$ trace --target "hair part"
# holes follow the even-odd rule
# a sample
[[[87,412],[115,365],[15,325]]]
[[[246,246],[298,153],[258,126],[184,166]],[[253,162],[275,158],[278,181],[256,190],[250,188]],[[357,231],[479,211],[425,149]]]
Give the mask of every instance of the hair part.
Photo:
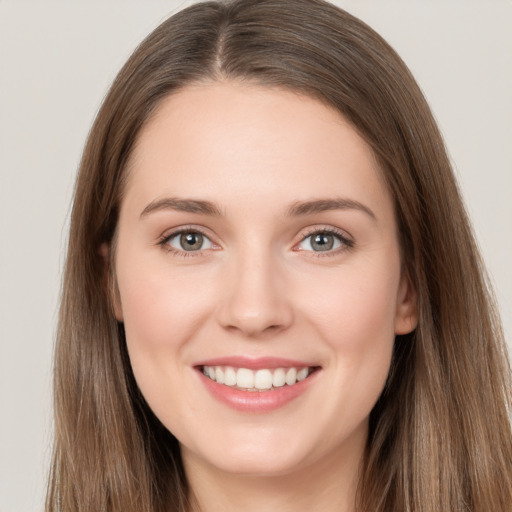
[[[370,416],[370,433],[358,495],[360,511],[428,512],[443,510],[478,512],[509,509],[512,502],[511,383],[503,334],[485,273],[438,128],[421,92],[404,63],[380,36],[355,17],[321,0],[239,0],[228,2],[207,2],[194,5],[166,20],[141,44],[120,71],[102,105],[87,140],[76,183],[56,345],[54,386],[55,416],[55,445],[46,512],[99,510],[111,512],[187,510],[189,493],[180,457],[179,443],[152,413],[138,389],[130,366],[122,324],[116,321],[111,301],[113,259],[101,255],[102,244],[112,248],[131,154],[140,132],[165,97],[196,82],[234,80],[296,91],[327,103],[349,121],[374,151],[394,200],[404,265],[418,296],[419,320],[417,329],[409,335],[397,336],[388,383]]]

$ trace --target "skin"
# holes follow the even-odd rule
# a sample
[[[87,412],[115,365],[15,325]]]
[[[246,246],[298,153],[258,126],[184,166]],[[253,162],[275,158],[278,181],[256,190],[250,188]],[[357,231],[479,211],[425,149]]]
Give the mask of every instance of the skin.
[[[129,175],[121,207],[115,258],[117,288],[115,302],[116,317],[124,322],[130,359],[138,385],[154,413],[181,443],[183,460],[197,511],[320,510],[354,511],[355,487],[368,432],[368,417],[384,386],[389,369],[395,334],[410,332],[416,325],[415,295],[401,265],[393,202],[371,149],[340,114],[316,100],[284,90],[230,82],[216,82],[189,86],[165,99],[141,133],[129,163]],[[216,400],[207,392],[194,366],[200,360],[224,356],[281,357],[304,361],[321,367],[303,394],[279,409],[263,413],[240,412]],[[222,215],[177,211],[171,208],[146,209],[164,198],[214,201]],[[352,200],[368,209],[346,207],[289,216],[288,209],[297,202],[332,198]],[[172,233],[182,227],[203,232],[207,238],[200,250],[186,252]],[[334,229],[349,242],[336,238],[333,250],[313,251],[310,233]]]

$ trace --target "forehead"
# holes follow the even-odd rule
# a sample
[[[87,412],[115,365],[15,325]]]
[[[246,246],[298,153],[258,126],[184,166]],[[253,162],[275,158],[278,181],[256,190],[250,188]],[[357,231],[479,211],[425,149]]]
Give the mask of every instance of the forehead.
[[[204,195],[220,203],[241,199],[247,208],[253,202],[283,199],[283,193],[289,195],[291,199],[300,200],[337,195],[350,195],[359,200],[373,196],[372,201],[390,201],[389,193],[372,150],[349,123],[336,110],[313,98],[287,90],[240,83],[222,82],[189,86],[167,97],[141,131],[130,160],[126,194],[150,200],[156,195]]]

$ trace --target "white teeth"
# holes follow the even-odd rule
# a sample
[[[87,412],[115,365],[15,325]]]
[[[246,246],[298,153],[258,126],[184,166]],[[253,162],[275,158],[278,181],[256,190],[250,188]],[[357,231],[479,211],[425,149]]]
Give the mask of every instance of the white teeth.
[[[254,381],[255,379],[254,372],[248,369],[240,368],[237,372],[237,386],[241,388],[254,388]]]
[[[297,373],[297,381],[301,381],[305,379],[308,375],[308,368],[301,368]]]
[[[285,385],[291,386],[307,378],[310,373],[310,367],[302,367],[298,369],[294,367],[286,368],[252,370],[245,368],[235,368],[228,366],[204,366],[202,369],[203,374],[218,383],[233,387],[236,387],[248,390],[268,390],[281,387]]]
[[[224,384],[225,384],[229,386],[235,386],[237,383],[237,375],[235,370],[231,367],[226,367],[224,371]]]
[[[262,369],[257,371],[255,375],[255,388],[261,390],[266,389],[270,389],[272,386],[272,375],[271,371],[266,369]]]
[[[279,368],[275,370],[273,375],[272,382],[273,387],[283,387],[286,382],[286,378],[285,371],[281,368]]]
[[[287,371],[285,379],[287,385],[291,385],[295,384],[296,380],[297,371],[295,368],[291,368]]]
[[[223,384],[224,382],[224,372],[220,367],[216,367],[215,370],[215,379],[218,383]]]

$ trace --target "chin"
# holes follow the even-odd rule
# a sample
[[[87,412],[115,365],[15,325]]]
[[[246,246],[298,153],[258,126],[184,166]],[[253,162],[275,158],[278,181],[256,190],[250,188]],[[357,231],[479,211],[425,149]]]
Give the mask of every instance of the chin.
[[[227,453],[222,457],[210,457],[207,462],[218,470],[222,472],[239,476],[254,477],[277,477],[289,475],[303,467],[305,459],[298,454],[287,453],[282,450],[272,453],[262,449],[257,453],[239,453],[240,449],[235,453]]]
[[[333,446],[333,436],[322,437],[319,432],[312,431],[303,424],[302,429],[279,426],[274,428],[258,426],[256,421],[251,427],[240,428],[233,427],[225,430],[222,437],[215,436],[207,437],[207,441],[196,444],[190,448],[182,445],[185,457],[195,465],[206,465],[223,473],[235,475],[257,477],[279,477],[296,474],[302,470],[320,464],[330,458],[331,454],[340,450],[345,450],[343,440]],[[353,439],[348,439],[349,444],[353,447]]]

